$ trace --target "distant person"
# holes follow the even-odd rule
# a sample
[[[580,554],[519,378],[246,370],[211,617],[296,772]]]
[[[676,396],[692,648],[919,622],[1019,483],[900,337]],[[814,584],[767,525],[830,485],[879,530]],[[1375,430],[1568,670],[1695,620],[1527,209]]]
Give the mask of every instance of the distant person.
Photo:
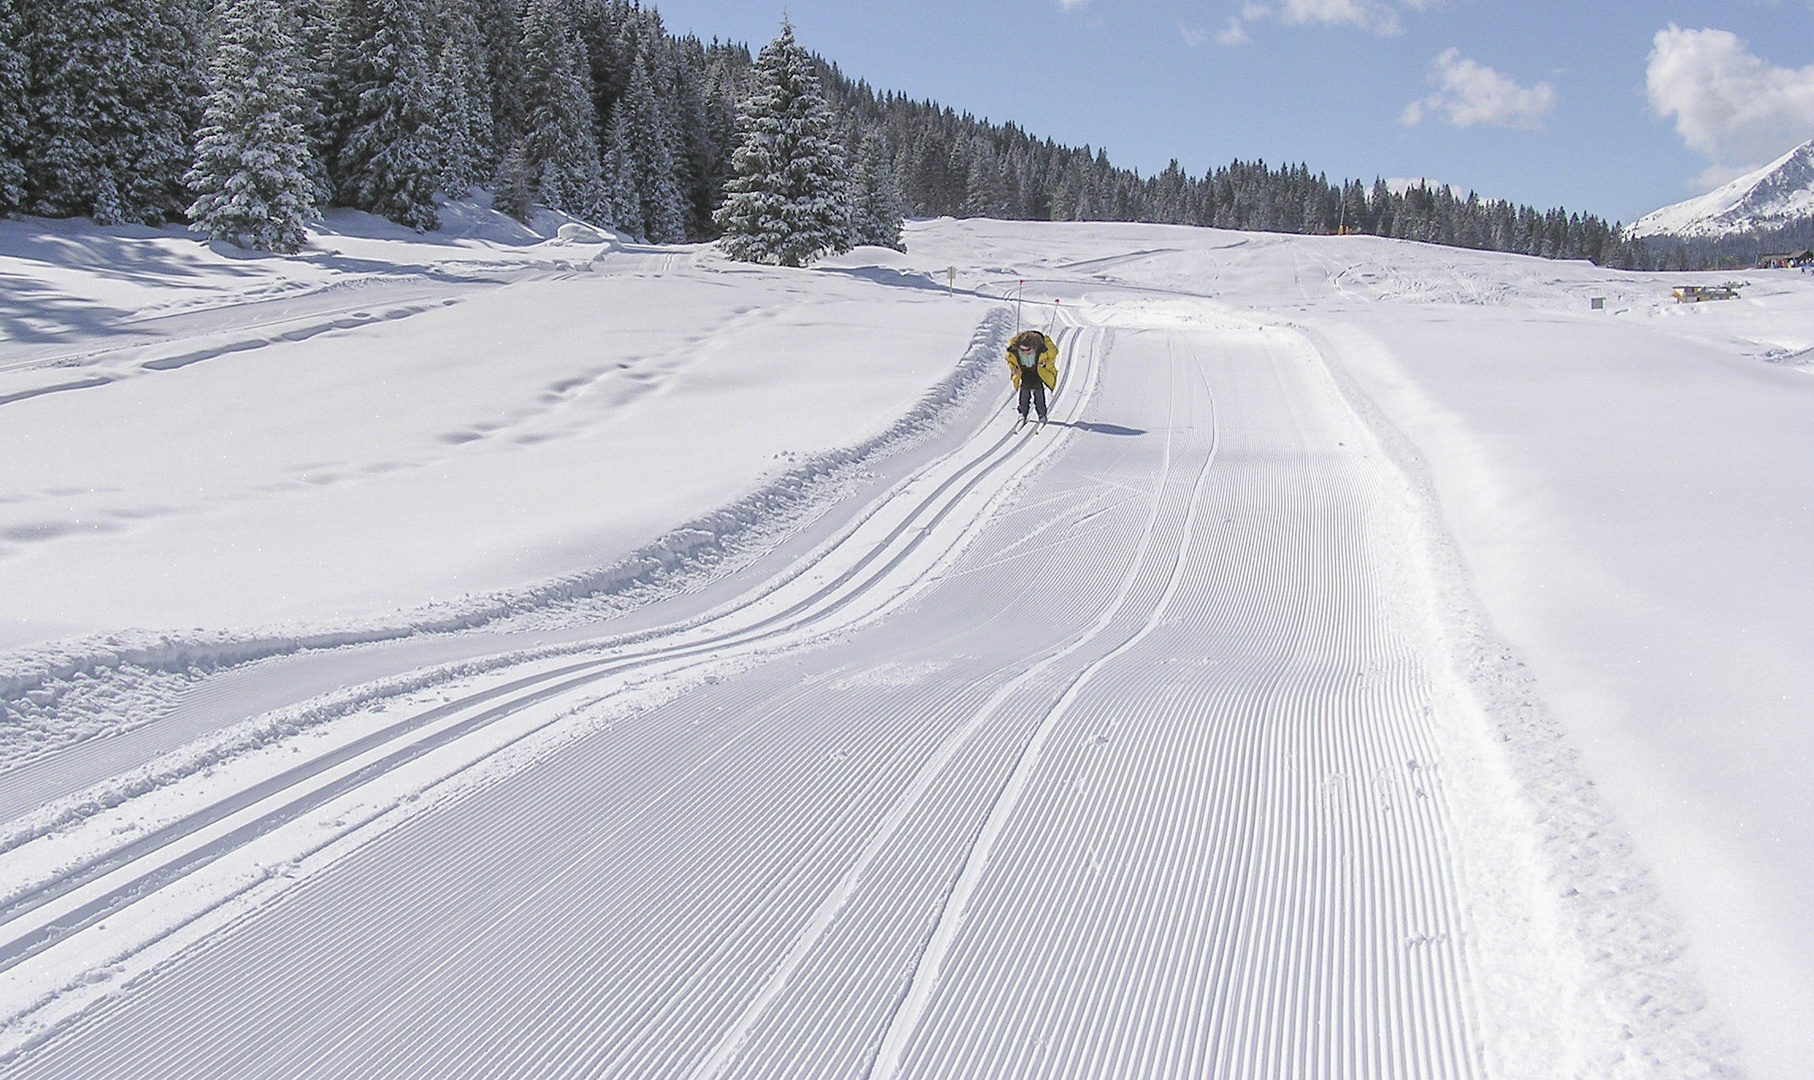
[[[1036,410],[1039,425],[1043,426],[1048,416],[1047,391],[1055,388],[1057,376],[1056,365],[1058,350],[1055,341],[1039,330],[1027,330],[1015,336],[1009,345],[1007,359],[1013,382],[1018,391],[1018,420],[1013,430],[1019,431],[1027,422],[1030,407]]]

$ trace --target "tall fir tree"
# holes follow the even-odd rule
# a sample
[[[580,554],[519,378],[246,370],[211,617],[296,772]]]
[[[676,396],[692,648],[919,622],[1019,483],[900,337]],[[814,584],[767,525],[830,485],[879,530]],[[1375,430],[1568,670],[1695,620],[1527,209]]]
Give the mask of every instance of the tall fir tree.
[[[704,171],[704,188],[698,195],[701,221],[698,237],[715,238],[719,230],[712,216],[723,201],[737,139],[737,116],[740,103],[747,95],[745,87],[751,60],[746,48],[715,44],[708,54],[704,83],[705,110],[703,140],[710,158]]]
[[[193,134],[200,118],[202,75],[201,15],[193,0],[65,0],[25,4],[19,41],[26,58],[26,90],[30,113],[23,158],[26,192],[24,209],[51,217],[87,215],[104,224],[135,222],[158,224],[181,217],[190,200],[181,180],[191,161]]]
[[[0,218],[18,212],[25,198],[25,175],[24,160],[28,127],[25,55],[20,45],[23,35],[23,24],[17,0],[0,0]]]
[[[625,95],[615,110],[627,120],[621,131],[628,140],[625,150],[635,165],[643,237],[651,243],[677,243],[686,240],[686,210],[678,173],[676,147],[679,141],[673,118],[655,94],[655,81],[649,70],[655,59],[650,56],[647,63],[636,63]],[[618,132],[614,115],[613,133]]]
[[[244,247],[283,253],[297,252],[306,242],[305,224],[316,216],[316,192],[309,141],[302,123],[304,96],[298,73],[302,66],[288,9],[281,0],[223,0],[215,18],[218,36],[210,69],[208,100],[195,150],[196,162],[184,178],[197,197],[187,211],[197,231]]]
[[[643,239],[647,235],[642,215],[641,177],[637,163],[630,149],[632,142],[628,110],[618,109],[607,133],[602,169],[603,181],[615,228],[632,238]]]
[[[726,185],[727,199],[715,215],[725,251],[734,259],[801,267],[823,254],[848,252],[853,242],[851,191],[842,149],[835,142],[833,118],[811,56],[796,43],[791,24],[784,21],[780,35],[762,50],[755,63],[753,92],[739,114],[740,141],[732,161],[733,175]]]
[[[709,100],[706,87],[708,63],[704,47],[697,38],[687,37],[673,46],[673,87],[672,96],[680,143],[678,149],[678,172],[686,215],[685,234],[688,239],[703,239],[715,235],[709,220],[722,184],[721,162],[728,158],[730,146],[727,142],[721,147],[713,142]]]
[[[320,207],[331,203],[333,194],[328,165],[337,134],[330,123],[329,107],[334,93],[334,82],[330,38],[333,28],[328,7],[334,0],[288,0],[296,37],[298,62],[297,76],[302,92],[300,121],[309,142],[311,178],[315,187],[315,202]]]
[[[524,137],[527,105],[523,97],[523,28],[517,0],[474,0],[485,57],[485,86],[490,96],[491,140],[488,159],[500,165]]]
[[[1008,211],[1008,201],[1000,162],[986,145],[974,146],[967,173],[965,197],[961,215],[968,218],[1006,218]]]
[[[574,5],[569,24],[581,43],[590,78],[585,82],[592,96],[596,138],[601,148],[608,143],[607,134],[617,103],[626,92],[630,73],[638,56],[642,34],[640,25],[645,13],[625,0],[591,0]]]
[[[564,5],[557,0],[532,0],[526,13],[522,46],[524,99],[528,104],[523,142],[525,160],[536,202],[605,226],[611,224],[600,175],[600,155],[584,48],[570,27]]]
[[[493,209],[526,224],[532,216],[535,195],[523,144],[520,140],[505,157],[498,170],[492,204]]]
[[[487,61],[476,0],[445,0],[441,8],[433,90],[440,143],[441,174],[438,187],[450,193],[463,194],[472,186],[492,179],[499,161],[495,154],[491,95],[487,81]]]
[[[887,156],[886,139],[878,132],[872,132],[862,139],[855,172],[854,242],[858,245],[879,246],[906,251],[902,236],[904,212],[892,169]]]
[[[370,41],[353,49],[343,76],[341,99],[349,112],[332,174],[337,201],[421,231],[439,225],[433,198],[441,178],[441,136],[436,126],[434,82],[426,40],[428,10],[426,0],[372,0],[367,13],[373,29]]]

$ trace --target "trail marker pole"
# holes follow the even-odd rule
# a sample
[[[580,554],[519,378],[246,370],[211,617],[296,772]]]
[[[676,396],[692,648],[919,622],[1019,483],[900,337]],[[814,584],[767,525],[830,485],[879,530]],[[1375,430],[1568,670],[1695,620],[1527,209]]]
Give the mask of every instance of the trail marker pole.
[[[954,266],[950,266],[947,271],[948,279],[948,297],[954,297],[955,275],[956,271]]]

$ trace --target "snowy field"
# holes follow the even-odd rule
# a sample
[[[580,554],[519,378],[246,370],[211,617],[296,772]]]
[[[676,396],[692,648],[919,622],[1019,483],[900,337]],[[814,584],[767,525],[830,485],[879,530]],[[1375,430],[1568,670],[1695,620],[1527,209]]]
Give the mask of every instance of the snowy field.
[[[338,216],[300,259],[255,258],[168,231],[0,221],[0,1076],[351,1076],[1802,1077],[1814,1069],[1814,934],[1802,899],[1814,890],[1814,572],[1814,278],[1751,272],[1739,301],[1677,306],[1669,288],[1725,276],[1651,275],[1359,237],[1289,237],[1136,225],[925,222],[908,227],[909,255],[866,248],[801,272],[728,263],[710,248],[643,248],[573,227],[538,234],[459,205],[429,237]],[[999,348],[1018,321],[1059,338],[1063,378],[1044,432],[1010,436]]]

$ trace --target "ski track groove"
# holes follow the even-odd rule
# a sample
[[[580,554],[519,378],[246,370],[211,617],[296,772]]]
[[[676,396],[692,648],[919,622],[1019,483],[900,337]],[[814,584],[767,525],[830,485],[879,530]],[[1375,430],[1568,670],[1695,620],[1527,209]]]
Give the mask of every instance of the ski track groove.
[[[929,996],[937,990],[952,943],[964,923],[970,903],[982,876],[988,872],[996,843],[1019,804],[1055,728],[1083,688],[1096,673],[1151,632],[1174,593],[1183,570],[1196,510],[1195,496],[1200,490],[1214,453],[1213,439],[1194,480],[1183,529],[1185,536],[1163,596],[1151,606],[1151,615],[1142,629],[1087,666],[1067,688],[1028,741],[969,854],[964,871],[955,884],[900,1009],[896,1014],[869,1075],[880,1080],[888,1080],[899,1072],[908,1043],[918,1031]],[[1141,581],[1162,515],[1167,508],[1161,499],[1157,501],[1138,542],[1138,551],[1116,598],[1091,632],[1072,646],[1040,663],[1052,665],[1089,646],[1123,618]],[[1165,450],[1160,466],[1162,488],[1171,485],[1173,466],[1173,433],[1178,427],[1175,414],[1168,416]],[[1175,409],[1175,399],[1168,395],[1168,410]]]
[[[1073,469],[1041,471],[943,576],[890,613],[800,657],[786,655],[586,736],[520,773],[484,783],[379,836],[86,1013],[0,1069],[7,1076],[694,1076],[1459,1077],[1481,1076],[1425,675],[1413,647],[1378,611],[1388,584],[1367,541],[1371,473],[1339,456],[1295,352],[1239,336],[1183,343],[1136,329],[1095,338],[1103,367],[1118,377],[1092,409],[1157,430],[1170,400],[1178,418],[1147,438],[1067,443]],[[883,661],[921,658],[937,672],[892,685]],[[1068,574],[1059,593],[1029,563],[1044,557]],[[902,552],[867,579],[886,583]]]
[[[158,854],[177,841],[306,782],[369,751],[400,742],[405,744],[378,763],[304,794],[171,867],[160,866],[78,909],[45,929],[0,942],[0,970],[53,945],[72,930],[98,921],[151,886],[194,869],[349,789],[374,773],[380,774],[533,703],[568,692],[608,676],[663,662],[702,656],[707,664],[726,648],[751,646],[804,631],[860,598],[867,588],[886,583],[891,572],[915,551],[924,535],[943,521],[990,474],[1014,461],[1016,445],[1004,436],[967,461],[929,493],[923,496],[879,543],[831,581],[783,611],[699,641],[655,646],[562,666],[419,712],[112,851],[87,860],[47,883],[6,898],[0,917],[8,921],[27,915],[94,880]],[[480,704],[521,692],[527,692],[411,744],[404,740],[416,730]],[[887,556],[887,561],[866,580],[860,580],[871,564]],[[897,543],[918,525],[918,533],[906,543]]]

